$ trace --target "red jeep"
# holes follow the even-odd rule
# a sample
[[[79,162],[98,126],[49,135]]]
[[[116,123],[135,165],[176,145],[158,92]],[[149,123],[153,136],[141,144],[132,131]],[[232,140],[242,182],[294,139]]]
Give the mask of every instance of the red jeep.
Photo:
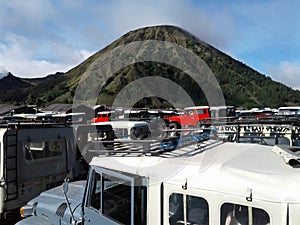
[[[106,122],[111,120],[111,112],[107,111],[101,111],[103,112],[98,112],[97,115],[97,117],[92,119],[92,122],[95,123],[102,122]]]
[[[180,129],[184,127],[191,126],[195,126],[202,122],[206,119],[210,119],[211,117],[210,110],[209,106],[196,106],[192,107],[189,107],[184,109],[184,113],[183,115],[175,116],[170,117],[169,122],[169,127],[170,129],[174,128],[176,129]]]

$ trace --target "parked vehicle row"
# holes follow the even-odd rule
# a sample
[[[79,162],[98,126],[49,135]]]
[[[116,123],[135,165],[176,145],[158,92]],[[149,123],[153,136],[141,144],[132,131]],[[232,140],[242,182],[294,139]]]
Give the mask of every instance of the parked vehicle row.
[[[0,172],[0,215],[4,218],[7,213],[22,206],[42,192],[61,184],[66,176],[74,180],[86,175],[87,164],[83,154],[91,151],[95,154],[89,154],[89,161],[100,155],[97,149],[101,146],[105,147],[103,156],[114,155],[120,148],[114,142],[122,140],[132,141],[140,144],[144,148],[148,148],[141,153],[151,152],[151,140],[144,140],[153,138],[153,120],[161,124],[159,117],[152,118],[152,122],[120,120],[105,121],[94,123],[88,123],[83,113],[69,115],[45,116],[37,117],[33,120],[30,115],[16,117],[9,123],[0,125],[0,161],[1,165]],[[215,135],[211,132],[208,136],[199,134],[200,130],[197,124],[205,122],[210,130],[211,121],[213,117],[221,121],[233,113],[233,109],[229,107],[219,107],[198,106],[186,108],[183,114],[179,116],[169,116],[169,128],[159,127],[158,130],[165,134],[180,132],[179,136],[170,138],[164,135],[162,139],[156,139],[159,143],[155,146],[156,154],[168,151],[176,154],[177,150],[190,151],[190,146],[186,149],[181,147],[195,145],[200,152],[204,142]],[[251,131],[248,124],[238,122],[235,132],[224,132],[231,124],[226,125],[221,129],[222,123],[219,127],[213,126],[219,136],[222,132],[227,135],[226,142],[245,143],[273,145],[286,145],[291,147],[300,145],[300,136],[299,127],[292,125],[295,124],[273,126],[252,124]],[[172,138],[170,147],[162,142]],[[62,203],[60,210],[65,210],[68,203]],[[43,220],[30,218],[30,222],[38,221],[43,223]],[[171,126],[176,120],[179,126]],[[292,164],[297,165],[297,157]],[[122,150],[126,151],[132,147],[127,147]],[[190,133],[184,137],[186,131]],[[221,138],[215,138],[215,142]],[[118,171],[121,173],[129,171]]]
[[[151,123],[153,119],[160,118],[164,123],[165,127],[179,129],[189,127],[196,127],[209,125],[219,123],[245,122],[270,121],[280,122],[293,121],[300,121],[300,107],[281,107],[275,110],[269,108],[245,110],[238,110],[233,106],[195,106],[184,108],[182,111],[178,110],[149,110],[145,109],[137,110],[139,109],[126,110],[117,116],[110,112],[112,111],[99,112],[97,117],[93,119],[93,122],[105,122],[113,120],[142,120]]]

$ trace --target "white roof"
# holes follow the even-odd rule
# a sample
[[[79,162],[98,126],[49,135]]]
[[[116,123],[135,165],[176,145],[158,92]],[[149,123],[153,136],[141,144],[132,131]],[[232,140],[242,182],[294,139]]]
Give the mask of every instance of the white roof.
[[[223,109],[236,108],[233,106],[213,106],[209,108],[213,109]]]
[[[101,111],[96,114],[106,114],[116,112],[114,111]]]
[[[123,128],[127,127],[140,126],[149,126],[149,123],[145,121],[136,121],[120,120],[114,120],[112,121],[101,122],[93,123],[91,124],[98,125],[111,125],[114,129],[114,127],[118,128],[117,127],[121,128],[119,127],[125,127]]]
[[[209,106],[195,106],[191,107],[187,107],[183,109],[185,110],[194,109],[198,109],[209,108]]]
[[[216,142],[199,150],[195,150],[195,145],[189,146],[158,156],[132,157],[116,157],[112,156],[98,157],[93,158],[91,165],[117,170],[150,178],[150,183],[165,182],[177,185],[183,185],[187,179],[187,187],[203,189],[236,195],[245,196],[248,190],[252,188],[253,198],[270,201],[276,201],[280,202],[285,201],[300,202],[300,169],[293,168],[285,163],[282,157],[272,151],[273,146],[266,146],[255,144]]]
[[[55,117],[60,117],[73,116],[82,115],[86,115],[86,113],[82,112],[78,112],[76,113],[65,113],[53,114],[50,116]]]
[[[277,109],[282,110],[289,110],[292,109],[290,110],[296,109],[300,109],[300,106],[290,106],[286,107],[280,107]]]

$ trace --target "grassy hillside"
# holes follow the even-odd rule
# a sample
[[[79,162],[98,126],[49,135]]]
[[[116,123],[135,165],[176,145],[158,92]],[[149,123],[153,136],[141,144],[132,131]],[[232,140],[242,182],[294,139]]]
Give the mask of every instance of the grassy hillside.
[[[89,66],[97,59],[118,46],[124,45],[135,41],[152,40],[166,41],[175,43],[185,48],[190,50],[202,59],[210,68],[216,77],[221,87],[227,104],[249,108],[250,107],[276,107],[288,105],[300,105],[300,92],[292,89],[280,83],[274,81],[269,77],[261,74],[244,64],[225,54],[180,28],[172,26],[157,26],[139,29],[129,32],[66,73],[53,75],[41,83],[40,81],[33,87],[27,87],[18,92],[19,96],[15,101],[12,97],[2,101],[18,103],[23,102],[30,104],[47,105],[54,103],[72,103],[73,97],[78,83]],[[116,96],[123,87],[136,79],[154,75],[169,79],[177,83],[190,95],[195,104],[200,105],[208,103],[200,87],[183,71],[167,64],[154,62],[140,62],[123,67],[115,73],[111,74],[98,98],[98,103],[101,104],[111,105]],[[162,98],[149,98],[143,99],[136,103],[136,107],[171,107],[170,103]],[[178,52],[174,51],[173,57],[181,57]],[[142,54],[143,49],[139,49],[137,54]],[[90,83],[91,89],[97,84]],[[15,95],[10,91],[6,95]],[[112,71],[105,71],[109,73]]]

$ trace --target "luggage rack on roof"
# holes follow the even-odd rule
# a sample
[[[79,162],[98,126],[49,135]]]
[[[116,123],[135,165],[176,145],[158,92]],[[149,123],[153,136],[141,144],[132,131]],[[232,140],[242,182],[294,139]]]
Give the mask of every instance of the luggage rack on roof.
[[[268,145],[285,144],[298,146],[300,143],[300,126],[298,126],[287,124],[272,124],[268,123],[244,124],[236,123],[238,124],[228,124],[215,126],[219,137],[222,137],[225,141],[240,142],[260,143],[263,144]]]
[[[52,126],[64,126],[66,127],[70,125],[69,123],[55,122],[36,121],[16,120],[14,121],[7,121],[3,123],[0,122],[0,128],[12,127],[15,126],[31,127],[35,127]]]
[[[83,147],[81,152],[84,157],[105,156],[109,155],[118,157],[123,156],[154,156],[173,157],[194,154],[201,152],[207,147],[214,143],[219,141],[216,139],[210,139],[202,130],[199,135],[194,135],[195,129],[194,132],[188,134],[177,136],[171,137],[167,137],[160,140],[148,140],[150,139],[142,140],[114,139],[115,140],[98,140],[90,141]],[[174,139],[176,142],[174,145]],[[173,132],[175,130],[170,130]]]
[[[264,124],[285,125],[289,125],[300,126],[300,115],[289,116],[285,115],[277,115],[275,116],[271,116],[264,118],[260,118],[252,117],[254,116],[244,118],[232,117],[225,117],[213,118],[205,119],[205,123],[204,121],[199,125],[207,125],[207,124],[216,126],[228,124],[226,125],[234,125],[241,124],[239,125],[248,124]]]
[[[17,125],[24,124],[55,124],[66,125],[66,126],[74,124],[83,124],[87,123],[85,113],[71,113],[67,114],[49,114],[44,115],[30,114],[24,114],[9,116],[0,117],[0,126],[4,126],[8,124],[19,124]]]
[[[83,155],[86,155],[88,151],[92,155],[104,156],[108,155],[121,156],[140,156],[145,155],[174,156],[181,156],[185,154],[189,151],[189,154],[199,153],[200,152],[210,145],[220,141],[233,142],[254,143],[273,146],[277,144],[282,144],[291,145],[297,143],[300,139],[300,127],[288,125],[260,124],[234,124],[230,125],[216,126],[203,129],[181,129],[163,130],[167,135],[159,140],[135,140],[113,139],[101,139],[90,141],[83,149]]]
[[[145,156],[158,156],[167,158],[170,157],[174,157],[189,156],[197,154],[203,152],[207,148],[214,144],[219,143],[223,143],[217,140],[208,140],[202,143],[201,147],[197,146],[194,142],[187,143],[181,146],[179,146],[175,149],[170,150],[162,149],[159,146],[160,142],[151,140],[147,141],[145,140],[135,141],[131,140],[127,143],[123,140],[119,141],[107,141],[89,144],[88,148],[81,150],[84,157],[89,159],[96,156],[101,157],[111,156],[116,157],[122,157]],[[102,146],[105,144],[109,144],[114,145],[109,148]]]

